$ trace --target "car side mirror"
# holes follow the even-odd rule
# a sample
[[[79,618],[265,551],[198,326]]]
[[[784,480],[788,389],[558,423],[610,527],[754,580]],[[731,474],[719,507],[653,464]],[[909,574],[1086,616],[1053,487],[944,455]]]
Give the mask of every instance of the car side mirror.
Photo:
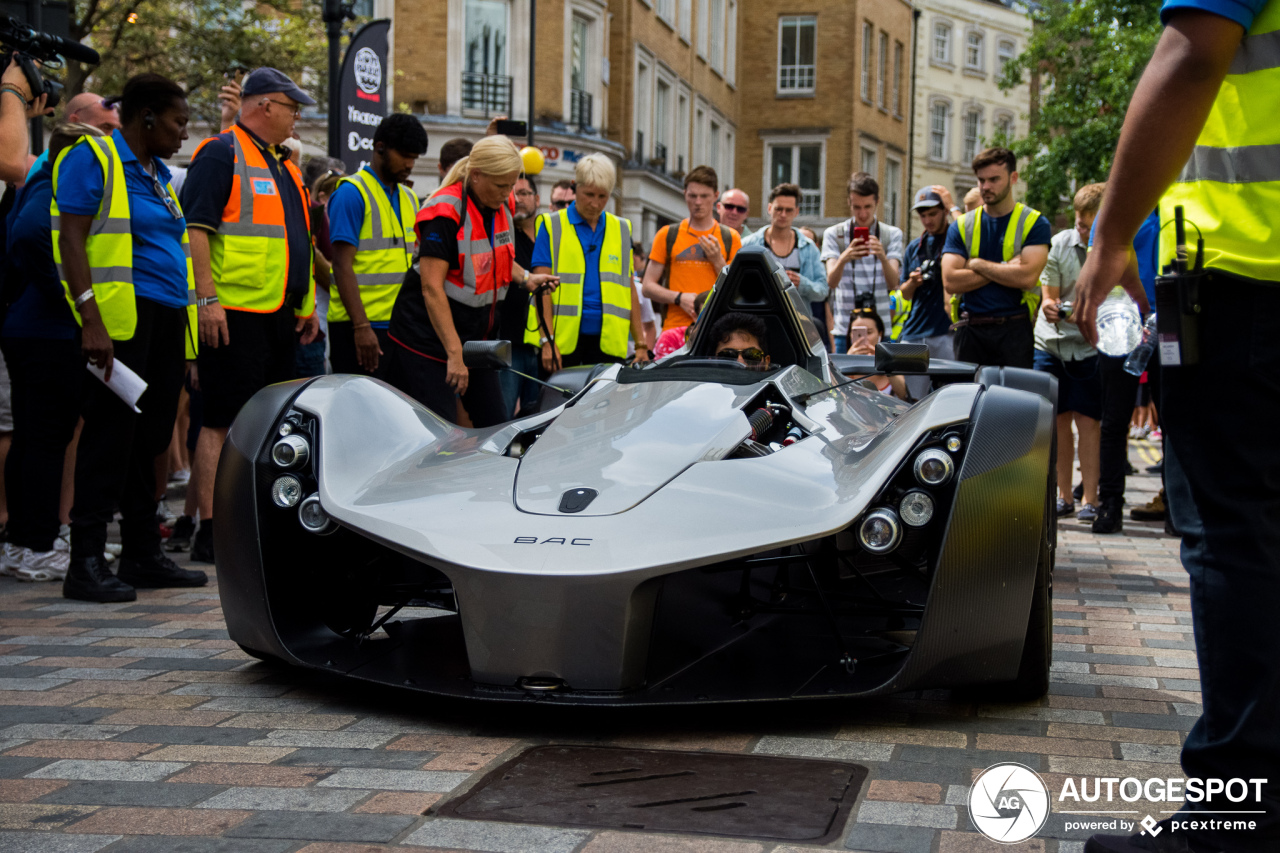
[[[928,345],[922,344],[881,342],[876,345],[874,366],[877,373],[882,375],[899,374],[914,374],[927,373],[929,367],[930,355]]]
[[[463,363],[469,369],[503,369],[510,368],[512,363],[511,342],[506,340],[477,340],[463,343]]]

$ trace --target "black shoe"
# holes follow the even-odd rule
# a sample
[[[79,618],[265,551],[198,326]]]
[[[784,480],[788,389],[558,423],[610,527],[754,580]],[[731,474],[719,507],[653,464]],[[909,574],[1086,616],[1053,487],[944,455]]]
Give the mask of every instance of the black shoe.
[[[1136,468],[1132,464],[1130,460],[1126,460],[1125,464],[1126,470],[1125,472],[1126,476],[1133,476],[1138,473]]]
[[[1164,471],[1164,464],[1163,460],[1161,462],[1146,468],[1147,473],[1159,475],[1162,475]]]
[[[178,552],[190,549],[192,537],[195,533],[195,522],[190,516],[183,515],[176,520],[172,528],[172,532],[165,545],[165,550],[171,552]]]
[[[194,536],[191,548],[191,561],[210,564],[215,563],[212,522],[202,521]]]
[[[134,587],[118,578],[111,571],[102,555],[85,559],[72,559],[63,583],[63,594],[65,598],[99,603],[135,601],[137,597]]]
[[[1082,483],[1075,486],[1072,491],[1072,495],[1075,502],[1082,502],[1084,493],[1083,489],[1083,485]]]
[[[1108,835],[1095,835],[1089,838],[1084,847],[1084,853],[1222,853],[1222,848],[1204,843],[1189,837],[1184,832],[1174,832],[1170,827],[1170,818],[1156,823],[1152,830],[1157,834],[1139,833],[1130,836]]]
[[[1091,525],[1092,532],[1096,534],[1111,534],[1120,532],[1123,528],[1123,499],[1117,498],[1108,498],[1102,500],[1098,509],[1098,514]]]
[[[123,556],[120,561],[119,578],[137,588],[198,587],[206,585],[209,579],[204,571],[182,569],[157,548],[154,554],[139,560]]]

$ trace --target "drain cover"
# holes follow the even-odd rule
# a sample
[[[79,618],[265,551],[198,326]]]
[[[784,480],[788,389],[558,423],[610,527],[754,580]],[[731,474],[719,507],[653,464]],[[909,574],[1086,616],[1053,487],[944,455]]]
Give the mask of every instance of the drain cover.
[[[488,774],[472,791],[440,808],[438,814],[467,819],[586,827],[708,834],[782,841],[825,843],[838,837],[846,811],[851,807],[868,772],[865,767],[849,763],[764,756],[594,747],[545,746],[532,748]]]

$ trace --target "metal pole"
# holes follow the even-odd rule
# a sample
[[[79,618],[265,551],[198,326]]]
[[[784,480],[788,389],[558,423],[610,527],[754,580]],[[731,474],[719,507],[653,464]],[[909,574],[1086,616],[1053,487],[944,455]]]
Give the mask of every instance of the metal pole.
[[[534,147],[535,135],[535,90],[536,68],[536,26],[537,0],[529,0],[530,5],[528,85],[527,146]]]
[[[914,162],[915,140],[916,91],[918,56],[918,44],[920,9],[913,10],[912,59],[910,94],[909,136],[908,145],[908,200],[914,199]],[[906,219],[906,242],[911,240],[912,227],[914,223],[913,210],[908,209]]]
[[[339,137],[340,117],[340,88],[341,38],[343,15],[327,15],[328,57],[328,86],[329,90],[328,109],[328,153],[330,157],[339,158],[341,141]]]

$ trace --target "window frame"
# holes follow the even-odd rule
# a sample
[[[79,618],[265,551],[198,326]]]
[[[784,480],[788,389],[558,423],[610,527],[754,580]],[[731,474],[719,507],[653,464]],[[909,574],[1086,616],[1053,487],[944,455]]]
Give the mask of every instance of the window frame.
[[[927,157],[931,162],[943,164],[950,164],[950,149],[952,142],[952,122],[954,115],[953,103],[948,99],[935,97],[928,102],[929,116]],[[940,106],[943,111],[942,119],[941,148],[940,156],[935,154],[934,143],[938,134],[935,126],[936,112]]]
[[[608,34],[603,32],[604,24],[600,7],[589,0],[567,0],[564,5],[564,66],[562,116],[567,124],[572,114],[572,39],[575,19],[582,21],[586,27],[586,39],[583,55],[584,92],[590,95],[592,102],[592,118],[590,126],[603,130],[606,126],[607,116],[604,109],[603,54],[602,49]]]
[[[953,58],[953,49],[954,25],[950,20],[941,18],[934,18],[929,52],[930,64],[950,68],[954,67]],[[945,30],[941,37],[942,45],[944,49],[944,56],[940,58],[937,54],[940,38],[939,29]]]
[[[697,56],[705,61],[709,54],[709,23],[710,17],[709,0],[697,0],[698,6],[697,13],[697,45],[696,52]]]
[[[864,142],[859,144],[859,171],[869,174],[879,182],[879,157],[878,150],[873,146]],[[870,165],[868,169],[868,161]]]
[[[1005,135],[1007,140],[1014,140],[1017,130],[1017,123],[1016,116],[1011,112],[1007,110],[998,110],[993,113],[992,122],[992,132],[993,134],[1001,130],[1000,125],[1006,121],[1008,125],[1008,130]]]
[[[657,67],[655,56],[637,45],[634,61],[633,114],[633,130],[631,144],[634,160],[642,164],[647,163],[651,156],[653,142],[652,131],[653,90]],[[643,144],[636,146],[637,134],[643,134]]]
[[[860,71],[860,94],[863,101],[868,104],[872,103],[871,95],[872,54],[874,47],[874,38],[875,26],[869,21],[864,19],[862,29]]]
[[[792,15],[778,17],[777,40],[775,94],[781,96],[814,95],[816,91],[816,57],[817,15]],[[800,61],[801,29],[805,27],[811,27],[813,32],[814,55],[810,58],[814,61],[809,64],[799,63],[783,66],[784,29],[788,26],[795,26],[795,58]],[[784,86],[784,69],[790,69],[793,76],[798,81],[804,78],[806,70],[811,83],[807,86],[798,85],[790,87]]]
[[[899,119],[903,118],[903,103],[902,94],[903,88],[902,84],[905,65],[905,44],[900,41],[895,41],[894,52],[892,96],[893,104],[893,114]]]
[[[984,32],[976,27],[968,27],[965,32],[964,57],[964,70],[972,74],[980,74],[985,76],[986,70],[985,60],[986,56],[986,37]],[[970,63],[972,55],[976,55],[976,62]],[[976,37],[977,41],[976,46],[972,40]]]
[[[737,34],[738,0],[725,0],[725,46],[724,50],[725,56],[724,68],[726,81],[731,85],[736,85]]]
[[[692,6],[693,0],[677,0],[678,35],[687,44],[691,43],[692,29]]]
[[[887,80],[889,69],[888,60],[889,36],[886,31],[880,29],[877,47],[878,51],[877,62],[876,100],[878,108],[887,112]]]
[[[670,26],[674,29],[676,25],[676,0],[656,0],[655,9],[655,13],[659,19]]]
[[[1017,46],[1015,41],[1009,38],[997,38],[996,55],[996,74],[1003,75],[1006,65],[1017,56]],[[1008,50],[1007,57],[1002,50],[1007,47]]]
[[[901,158],[886,151],[884,178],[881,187],[882,195],[885,201],[885,208],[890,214],[887,222],[897,227],[903,227],[901,220],[902,212],[902,196],[903,163]],[[897,169],[897,176],[895,180],[890,180],[890,167]]]
[[[984,110],[980,105],[971,104],[966,107],[962,120],[962,149],[961,156],[963,162],[971,162],[980,150],[980,146],[983,141]],[[970,141],[970,118],[976,118],[972,140],[972,152],[969,151]]]
[[[709,15],[708,26],[709,40],[708,63],[714,71],[723,76],[725,48],[725,0],[709,0]]]
[[[816,190],[802,188],[801,210],[805,211],[806,201],[816,212],[800,213],[796,221],[815,221],[825,216],[828,134],[804,134],[806,135],[767,136],[763,138],[764,150],[761,191],[761,198],[767,198],[773,186],[771,173],[774,149],[791,148],[791,182],[799,184],[799,149],[803,147],[819,147],[819,185]]]

